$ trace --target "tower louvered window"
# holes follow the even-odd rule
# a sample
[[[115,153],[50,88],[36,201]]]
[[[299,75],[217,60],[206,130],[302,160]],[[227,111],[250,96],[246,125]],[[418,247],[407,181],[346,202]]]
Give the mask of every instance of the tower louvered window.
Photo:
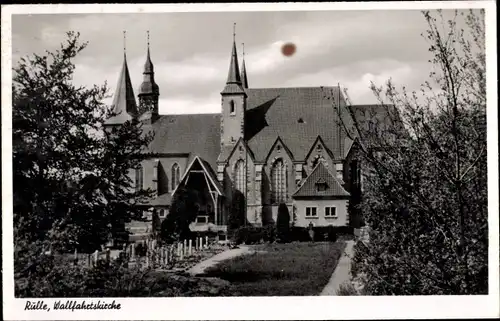
[[[135,170],[135,187],[137,192],[143,189],[143,169],[142,165],[138,165],[140,166]]]
[[[245,193],[246,178],[245,171],[245,165],[243,160],[239,160],[236,164],[235,169],[235,173],[234,180],[236,189],[243,193]]]
[[[278,204],[279,203],[285,203],[287,199],[287,173],[286,166],[281,158],[273,164],[271,172],[272,192],[272,203]]]
[[[171,186],[173,191],[177,186],[179,184],[180,178],[180,169],[178,164],[176,162],[172,167],[171,180],[172,186]]]

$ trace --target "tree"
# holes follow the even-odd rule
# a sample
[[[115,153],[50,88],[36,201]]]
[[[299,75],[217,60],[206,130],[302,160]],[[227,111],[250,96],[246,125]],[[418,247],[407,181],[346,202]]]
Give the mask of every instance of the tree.
[[[279,208],[278,206],[277,225],[278,242],[286,242],[289,240],[290,224],[290,216],[288,208],[285,203],[280,203]]]
[[[176,192],[173,198],[170,211],[166,218],[163,221],[161,225],[161,237],[166,243],[170,244],[176,241],[189,238],[190,230],[189,225],[196,220],[200,206],[200,196],[198,191],[180,187]]]
[[[359,206],[370,229],[370,241],[367,246],[360,246],[355,255],[357,271],[364,276],[366,293],[390,295],[433,294],[485,294],[488,290],[488,240],[485,121],[486,115],[484,12],[456,13],[451,20],[445,21],[441,11],[437,11],[437,18],[427,11],[422,13],[429,26],[424,36],[428,41],[434,69],[420,93],[408,93],[404,87],[399,92],[390,79],[385,87],[371,86],[385,114],[384,119],[368,126],[354,119],[352,125],[342,122],[351,139],[358,137],[360,142],[359,159],[366,173],[363,197]],[[462,18],[467,27],[463,30],[458,28],[457,23]]]
[[[128,175],[130,169],[136,167],[143,157],[140,152],[152,140],[152,135],[143,133],[140,123],[133,121],[127,122],[122,126],[105,131],[103,125],[108,118],[117,115],[102,102],[108,92],[106,84],[89,88],[75,86],[72,82],[75,67],[73,60],[88,44],[79,42],[79,33],[68,32],[66,41],[54,52],[23,58],[13,70],[13,162],[14,230],[16,256],[35,250],[40,253],[42,248],[63,251],[77,249],[89,252],[106,243],[109,235],[123,234],[123,224],[139,214],[134,204],[152,195],[150,190],[136,192]]]
[[[245,198],[243,194],[239,190],[235,190],[233,194],[231,205],[231,209],[228,218],[228,226],[231,231],[237,229],[245,224]]]

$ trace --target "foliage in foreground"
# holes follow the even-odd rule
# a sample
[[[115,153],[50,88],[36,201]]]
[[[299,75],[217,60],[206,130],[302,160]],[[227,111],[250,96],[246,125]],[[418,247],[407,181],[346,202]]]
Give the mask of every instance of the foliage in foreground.
[[[223,288],[227,287],[228,283],[222,280],[215,280],[170,274],[163,272],[157,272],[149,268],[127,267],[120,261],[109,263],[105,261],[98,261],[98,266],[90,268],[82,265],[63,264],[61,257],[49,256],[41,256],[30,271],[30,278],[16,275],[15,282],[15,296],[24,298],[51,297],[165,297],[188,296],[214,296],[219,295]]]
[[[141,160],[140,150],[152,140],[151,134],[144,135],[140,123],[128,121],[123,126],[105,131],[103,125],[108,118],[117,114],[102,102],[107,93],[106,85],[89,88],[74,86],[73,81],[75,68],[74,59],[87,45],[79,41],[79,35],[69,31],[66,42],[54,52],[23,58],[13,70],[13,163],[14,231],[15,245],[19,247],[35,242],[43,242],[54,251],[72,251],[76,248],[80,251],[89,252],[99,248],[113,237],[123,236],[125,222],[139,215],[134,205],[150,195],[150,191],[135,191],[129,176],[129,170],[136,167]]]
[[[372,87],[373,91],[386,109],[387,119],[373,130],[367,130],[354,121],[361,140],[360,159],[366,173],[363,198],[359,207],[370,229],[370,243],[366,246],[357,246],[355,253],[356,273],[362,274],[366,281],[365,290],[373,295],[452,294],[485,294],[488,290],[488,241],[486,159],[486,136],[485,131],[486,105],[484,31],[484,12],[457,13],[447,22],[439,10],[437,19],[428,12],[423,13],[428,25],[426,36],[434,70],[420,93],[398,92],[390,80],[385,88]],[[457,21],[464,21],[466,30],[458,30]],[[391,125],[380,130],[385,123]]]
[[[79,35],[70,31],[60,49],[41,56],[36,54],[22,59],[13,70],[13,113],[12,117],[13,141],[13,200],[16,291],[26,294],[43,295],[53,293],[61,294],[81,288],[84,294],[92,294],[100,286],[109,287],[114,278],[98,277],[92,273],[105,273],[101,270],[85,271],[65,265],[57,266],[42,254],[48,251],[52,253],[93,252],[112,239],[129,238],[124,224],[141,214],[135,205],[152,195],[150,190],[136,191],[128,172],[138,166],[143,156],[139,153],[151,142],[152,134],[143,133],[141,123],[129,120],[119,127],[104,129],[106,119],[117,115],[112,107],[104,105],[103,101],[108,91],[106,85],[88,88],[75,86],[73,82],[75,67],[74,60],[87,44],[79,42]]]
[[[289,296],[318,295],[327,283],[336,267],[345,246],[345,242],[325,243],[301,243],[269,244],[260,245],[256,247],[257,253],[246,255],[222,262],[218,265],[207,270],[206,275],[210,277],[219,277],[232,283],[223,292],[223,296]]]

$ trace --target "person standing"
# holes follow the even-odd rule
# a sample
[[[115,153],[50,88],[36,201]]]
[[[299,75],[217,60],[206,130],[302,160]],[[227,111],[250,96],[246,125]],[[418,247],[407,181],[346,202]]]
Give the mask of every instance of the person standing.
[[[315,233],[313,228],[313,224],[311,221],[308,226],[308,231],[311,242],[314,242],[314,235]]]

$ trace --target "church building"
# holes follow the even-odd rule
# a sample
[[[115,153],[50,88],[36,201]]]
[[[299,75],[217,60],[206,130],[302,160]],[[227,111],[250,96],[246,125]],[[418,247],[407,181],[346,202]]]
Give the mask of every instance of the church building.
[[[215,114],[160,115],[159,110],[160,89],[155,80],[155,72],[148,43],[142,83],[138,90],[137,102],[133,89],[125,55],[112,107],[120,114],[108,121],[107,125],[118,126],[128,120],[139,119],[145,130],[154,132],[154,139],[148,148],[149,159],[143,161],[140,168],[131,172],[137,189],[152,188],[156,196],[143,206],[147,212],[156,211],[161,219],[167,217],[173,196],[180,186],[198,190],[203,195],[199,214],[191,229],[196,230],[213,229],[226,232],[228,220],[236,199],[244,199],[245,224],[261,226],[276,221],[278,206],[282,203],[287,204],[294,226],[307,226],[311,223],[315,226],[349,226],[350,220],[347,209],[351,193],[355,188],[361,188],[360,167],[355,157],[356,141],[350,140],[343,127],[352,125],[352,117],[363,117],[359,110],[376,110],[378,106],[368,105],[349,106],[339,86],[275,88],[257,88],[252,86],[251,75],[247,74],[244,57],[241,62],[241,71],[235,41],[233,36],[227,80],[220,85],[221,113]]]

